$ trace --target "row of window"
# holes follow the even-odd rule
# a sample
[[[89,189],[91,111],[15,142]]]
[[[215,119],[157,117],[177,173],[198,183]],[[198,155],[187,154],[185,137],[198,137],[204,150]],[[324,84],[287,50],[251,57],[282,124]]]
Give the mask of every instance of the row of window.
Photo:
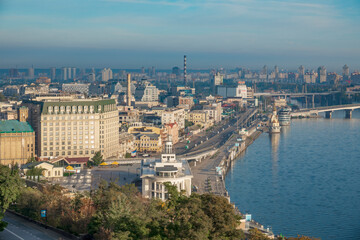
[[[53,113],[64,113],[66,110],[66,113],[71,113],[69,112],[76,113],[82,113],[82,112],[86,113],[91,112],[89,113],[93,113],[96,107],[99,112],[102,110],[102,105],[95,106],[93,105],[88,106],[84,105],[86,106],[59,106],[49,106],[47,109],[50,114]],[[115,104],[110,104],[112,105],[104,105],[104,110],[107,111],[115,110],[117,109]]]
[[[76,143],[73,143],[68,145],[67,149],[73,149],[71,148],[75,149],[80,148],[78,149],[83,149],[83,145],[77,146],[76,147]],[[61,145],[62,150],[65,150],[65,142],[61,142],[64,144]],[[44,144],[43,150],[46,151],[48,150],[47,145]],[[49,150],[53,150],[52,144],[50,144]],[[55,147],[55,150],[59,150],[61,148],[59,147]],[[89,148],[89,146],[87,145],[85,145],[84,148]],[[94,144],[94,140],[93,142],[92,140],[90,144]],[[91,148],[94,148],[94,145],[92,145]],[[86,140],[86,143],[84,144],[89,144]],[[79,142],[79,144],[82,144],[82,142]],[[54,144],[58,146],[60,145],[58,144]]]
[[[44,116],[43,119],[44,120],[75,120],[79,119],[77,120],[88,119],[93,119],[96,117],[92,115],[88,116],[67,116],[57,117],[59,116],[55,117],[50,116],[48,117]]]
[[[90,154],[94,154],[96,152],[93,150],[89,151],[87,150],[85,151],[67,151],[67,155],[69,156],[74,155],[84,155],[84,154],[86,155],[92,153]],[[43,156],[60,156],[60,152],[44,152]],[[61,151],[61,156],[66,156],[66,152],[64,150],[62,153]]]
[[[67,125],[73,125],[71,124],[75,125],[79,124],[80,125],[94,125],[94,121],[78,121],[74,122],[67,122]],[[45,126],[60,126],[60,122],[49,122],[47,125],[47,122],[43,122],[42,125]],[[66,122],[62,122],[61,125],[64,126],[66,125]]]
[[[78,136],[72,136],[74,137],[69,136],[68,135],[67,140],[72,140],[70,139],[77,140],[77,139],[82,140],[83,138],[83,136],[79,136],[79,138],[76,137]],[[96,138],[92,135],[90,136],[86,135],[85,137],[84,135],[84,139],[94,139]],[[49,141],[57,140],[57,141],[61,139],[58,137],[52,138],[54,137],[49,137]],[[48,139],[45,135],[45,137],[43,137],[43,141],[46,141],[44,142],[48,141]],[[63,136],[62,135],[61,140],[65,140],[65,138],[67,137]],[[70,132],[69,134],[71,134]]]

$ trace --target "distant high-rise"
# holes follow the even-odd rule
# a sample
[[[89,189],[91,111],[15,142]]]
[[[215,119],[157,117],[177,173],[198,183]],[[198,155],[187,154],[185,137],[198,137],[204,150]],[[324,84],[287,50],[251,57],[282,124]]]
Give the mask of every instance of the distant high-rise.
[[[298,69],[299,79],[300,81],[304,81],[305,69],[303,65],[301,65]]]
[[[187,77],[186,62],[186,55],[184,55],[184,84],[186,87],[187,83]]]
[[[32,67],[28,69],[28,75],[29,79],[34,79],[35,75],[34,74],[34,68]]]
[[[62,72],[61,77],[62,75],[61,79],[64,81],[66,81],[68,79],[67,68],[63,67],[62,70]]]
[[[345,80],[345,81],[350,79],[350,72],[349,67],[345,64],[343,67],[343,80]]]
[[[67,69],[68,77],[69,80],[72,79],[72,68],[70,67]]]
[[[275,66],[274,69],[275,79],[278,79],[279,77],[279,70],[278,66]]]
[[[113,73],[111,69],[109,68],[104,68],[101,72],[101,80],[106,82],[107,81],[111,79],[113,79]]]
[[[13,68],[9,69],[9,76],[10,78],[14,78],[19,77],[19,73],[17,68]]]
[[[223,75],[219,72],[217,72],[213,77],[211,82],[212,94],[215,95],[217,90],[217,86],[222,85],[223,83]]]
[[[76,74],[77,70],[76,68],[72,68],[72,78],[75,79],[76,78]]]
[[[52,81],[56,79],[56,68],[55,67],[51,67],[50,70],[51,79]]]
[[[172,74],[176,74],[174,75],[179,76],[181,71],[180,72],[180,68],[176,66],[172,68]]]
[[[327,71],[325,67],[324,66],[320,66],[318,69],[318,83],[321,83],[326,82],[326,77]]]
[[[267,76],[268,71],[267,67],[265,64],[262,69],[262,74],[266,74]]]
[[[303,76],[305,73],[305,69],[303,65],[301,65],[298,69],[299,76]]]

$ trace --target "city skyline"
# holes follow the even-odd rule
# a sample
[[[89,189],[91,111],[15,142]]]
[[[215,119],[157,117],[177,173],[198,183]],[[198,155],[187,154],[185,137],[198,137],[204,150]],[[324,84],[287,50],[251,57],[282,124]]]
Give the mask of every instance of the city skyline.
[[[137,0],[71,1],[51,2],[38,0],[29,2],[20,0],[4,1],[0,4],[0,54],[4,57],[0,64],[1,69],[19,66],[44,68],[54,66],[61,66],[131,68],[154,66],[159,69],[168,69],[174,66],[182,66],[182,55],[188,55],[188,66],[193,69],[228,68],[243,66],[251,68],[260,68],[265,64],[269,66],[277,65],[289,69],[296,69],[300,65],[314,69],[324,64],[329,71],[338,71],[345,63],[355,70],[360,68],[360,60],[356,57],[360,54],[358,25],[359,19],[358,13],[360,5],[357,1],[315,1],[252,1],[245,0],[237,1],[199,1]]]

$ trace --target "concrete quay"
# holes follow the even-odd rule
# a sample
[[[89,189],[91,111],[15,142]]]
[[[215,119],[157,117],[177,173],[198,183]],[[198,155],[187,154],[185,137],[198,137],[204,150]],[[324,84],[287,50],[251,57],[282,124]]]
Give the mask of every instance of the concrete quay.
[[[257,131],[255,126],[248,129],[249,135],[245,141],[237,141],[242,136],[235,131],[224,144],[218,148],[217,152],[211,156],[191,167],[192,172],[194,177],[192,181],[194,186],[196,187],[198,193],[203,193],[210,192],[218,195],[227,197],[230,199],[227,191],[225,185],[225,176],[227,172],[230,168],[234,161],[262,132],[262,130]]]

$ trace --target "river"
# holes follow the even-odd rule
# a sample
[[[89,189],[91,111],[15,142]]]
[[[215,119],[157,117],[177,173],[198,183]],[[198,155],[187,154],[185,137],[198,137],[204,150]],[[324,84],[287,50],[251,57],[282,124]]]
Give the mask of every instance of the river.
[[[226,186],[232,201],[243,213],[251,213],[254,220],[258,221],[266,227],[271,226],[274,233],[289,236],[296,236],[300,234],[325,239],[340,239],[349,240],[360,239],[360,111],[356,109],[353,113],[353,119],[344,119],[344,111],[333,112],[333,119],[300,119],[292,120],[290,127],[283,127],[280,134],[271,136],[265,132],[258,138],[234,164],[226,177]]]

